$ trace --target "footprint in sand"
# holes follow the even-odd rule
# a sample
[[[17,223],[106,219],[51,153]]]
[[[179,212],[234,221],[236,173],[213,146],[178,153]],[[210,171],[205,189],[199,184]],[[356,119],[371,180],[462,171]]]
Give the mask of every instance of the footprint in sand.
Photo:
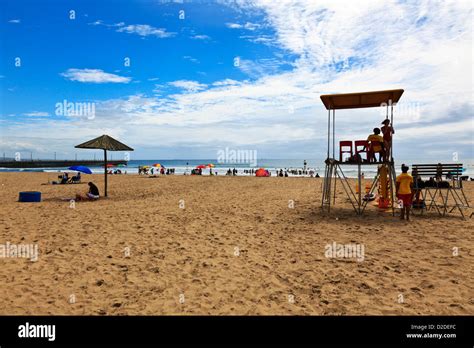
[[[433,289],[436,287],[433,284],[425,280],[421,282],[420,287],[424,289]]]

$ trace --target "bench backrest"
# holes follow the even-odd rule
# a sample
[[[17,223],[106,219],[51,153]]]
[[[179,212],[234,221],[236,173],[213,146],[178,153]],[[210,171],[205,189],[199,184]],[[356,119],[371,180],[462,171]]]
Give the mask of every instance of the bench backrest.
[[[442,175],[461,176],[463,172],[463,165],[458,163],[454,164],[444,164],[441,163],[437,164],[412,164],[412,171],[416,171],[419,176],[433,176]]]
[[[412,164],[412,171],[417,171],[417,176],[422,177],[434,177],[436,180],[436,187],[445,188],[449,187],[454,188],[458,188],[462,189],[462,182],[461,177],[463,174],[463,165],[459,163],[449,164],[438,163],[438,164]],[[446,176],[453,180],[451,184],[446,187],[442,186],[442,176]],[[418,182],[415,177],[415,187],[418,188]]]

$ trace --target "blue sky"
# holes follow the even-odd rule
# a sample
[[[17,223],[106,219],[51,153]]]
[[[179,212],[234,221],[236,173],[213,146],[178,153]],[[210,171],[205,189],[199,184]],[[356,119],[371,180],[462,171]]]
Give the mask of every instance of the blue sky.
[[[349,1],[190,1],[180,2],[141,0],[69,1],[45,1],[5,0],[0,4],[0,125],[0,151],[8,154],[33,152],[35,157],[48,158],[55,151],[60,158],[72,158],[77,151],[72,146],[106,132],[137,149],[132,158],[214,158],[219,149],[226,148],[257,150],[260,158],[323,158],[325,153],[325,111],[319,99],[320,94],[401,88],[406,91],[396,112],[397,145],[396,152],[400,157],[449,159],[454,151],[462,158],[473,159],[472,66],[472,6],[469,1],[447,2],[430,1],[388,2],[363,1],[356,5]],[[379,109],[341,111],[338,121],[338,140],[363,139],[384,117]],[[70,103],[89,103],[94,105],[94,116],[57,114],[57,104],[65,100]],[[438,146],[441,137],[444,147]],[[415,144],[419,152],[413,154]]]

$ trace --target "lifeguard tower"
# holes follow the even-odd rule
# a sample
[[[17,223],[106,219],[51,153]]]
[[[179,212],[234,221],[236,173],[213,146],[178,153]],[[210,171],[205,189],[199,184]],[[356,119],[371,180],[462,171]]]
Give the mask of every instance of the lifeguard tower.
[[[386,156],[386,161],[370,162],[368,144],[366,140],[356,140],[354,148],[351,141],[339,141],[340,150],[338,159],[336,159],[336,146],[335,131],[336,121],[335,110],[377,107],[386,107],[386,119],[389,119],[393,128],[393,107],[399,100],[405,90],[401,89],[395,90],[389,90],[355,93],[324,95],[320,97],[328,112],[328,134],[327,155],[323,187],[322,210],[330,213],[331,205],[335,205],[337,180],[338,178],[357,215],[362,215],[369,201],[368,197],[374,194],[375,189],[379,186],[379,195],[384,205],[379,200],[379,207],[386,209],[391,208],[393,216],[395,212],[395,194],[394,190],[396,178],[393,155],[393,136],[390,151]],[[374,165],[378,166],[377,174],[366,194],[362,195],[362,176],[361,169],[362,165]],[[345,166],[357,166],[358,178],[355,193],[344,172]],[[348,146],[350,155],[359,159],[351,161],[343,161],[343,146]],[[364,152],[368,155],[366,160],[361,158]],[[331,144],[332,146],[332,158],[331,155]]]

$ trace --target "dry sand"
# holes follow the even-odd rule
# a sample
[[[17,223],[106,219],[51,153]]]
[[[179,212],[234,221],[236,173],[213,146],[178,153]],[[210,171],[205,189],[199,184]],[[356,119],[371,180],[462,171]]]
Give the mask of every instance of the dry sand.
[[[69,202],[60,200],[87,190],[87,185],[40,185],[56,174],[36,173],[0,173],[0,244],[10,243],[21,244],[38,243],[39,257],[37,263],[21,258],[0,258],[0,314],[59,315],[131,315],[210,314],[319,315],[474,314],[473,268],[474,254],[473,219],[462,220],[458,215],[442,218],[432,213],[413,217],[413,222],[407,223],[371,207],[363,218],[355,216],[342,193],[338,195],[337,206],[329,216],[320,212],[321,179],[299,178],[202,177],[173,176],[156,178],[133,176],[109,176],[109,197],[96,202],[77,202],[72,209]],[[346,258],[325,258],[325,246],[334,242],[364,244],[365,257],[362,262]],[[40,203],[17,203],[18,191],[41,190],[44,201]],[[465,190],[471,205],[473,201],[474,183],[468,182]],[[83,176],[93,180],[103,191],[103,177],[99,175]],[[459,256],[453,256],[454,247],[459,248]],[[294,200],[294,209],[289,208],[289,200]]]

